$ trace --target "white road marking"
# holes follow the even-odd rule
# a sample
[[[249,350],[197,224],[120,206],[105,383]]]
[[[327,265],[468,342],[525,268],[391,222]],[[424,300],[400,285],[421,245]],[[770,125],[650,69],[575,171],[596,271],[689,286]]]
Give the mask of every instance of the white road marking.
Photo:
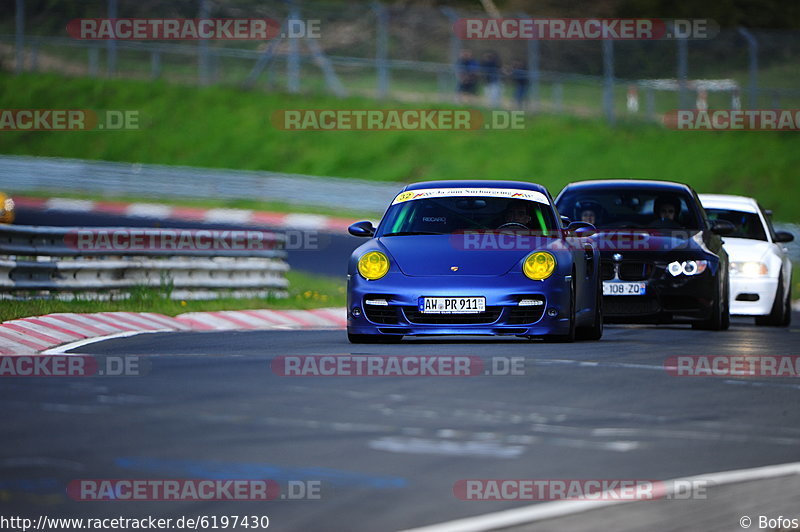
[[[79,353],[67,353],[67,351],[102,341],[120,338],[124,338],[142,334],[165,332],[175,332],[168,329],[162,329],[159,330],[126,331],[97,337],[89,338],[54,347],[41,352],[41,354],[47,355],[61,354],[72,355],[79,355]]]
[[[456,520],[406,530],[402,532],[481,532],[502,529],[585,512],[592,510],[624,504],[639,502],[634,499],[613,499],[607,496],[607,500],[584,501],[580,500],[548,502]],[[800,461],[785,464],[730,471],[704,474],[665,481],[665,496],[672,496],[676,486],[684,486],[688,483],[703,482],[715,486],[781,477],[800,474]]]
[[[394,437],[385,437],[367,442],[369,448],[377,450],[399,453],[460,456],[481,456],[507,459],[519,457],[526,449],[522,446],[505,446],[495,442],[441,440],[418,438]]]

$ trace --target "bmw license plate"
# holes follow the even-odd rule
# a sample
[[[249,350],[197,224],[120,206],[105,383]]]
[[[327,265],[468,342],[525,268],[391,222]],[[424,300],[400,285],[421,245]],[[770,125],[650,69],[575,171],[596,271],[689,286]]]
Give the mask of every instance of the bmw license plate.
[[[473,313],[480,313],[485,311],[485,297],[421,297],[417,300],[420,313],[441,314],[456,313],[460,314]]]
[[[631,282],[609,281],[603,281],[603,296],[624,295],[645,295],[646,289],[646,283],[642,282]]]

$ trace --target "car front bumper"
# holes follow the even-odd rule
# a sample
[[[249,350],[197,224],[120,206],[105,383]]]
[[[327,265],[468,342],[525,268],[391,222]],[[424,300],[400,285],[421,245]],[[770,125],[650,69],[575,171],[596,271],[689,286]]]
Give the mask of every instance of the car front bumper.
[[[709,319],[713,314],[714,301],[717,296],[717,277],[708,271],[695,276],[683,276],[673,277],[662,270],[660,274],[643,281],[646,285],[645,295],[616,295],[603,297],[604,313],[605,320],[610,323],[652,322],[669,321],[676,316],[691,321]]]
[[[730,281],[731,315],[745,315],[754,316],[770,314],[776,295],[778,283],[778,278],[748,278],[732,276]]]
[[[391,272],[377,281],[368,281],[357,275],[350,275],[348,282],[348,331],[352,334],[387,335],[508,335],[531,336],[558,334],[567,334],[570,326],[570,277],[554,275],[543,281],[532,281],[520,273],[497,276],[409,276],[396,272]],[[422,314],[418,309],[419,297],[486,297],[486,311],[478,314]],[[539,306],[519,306],[520,299],[534,299],[542,302]],[[365,305],[366,300],[384,299],[387,306]]]

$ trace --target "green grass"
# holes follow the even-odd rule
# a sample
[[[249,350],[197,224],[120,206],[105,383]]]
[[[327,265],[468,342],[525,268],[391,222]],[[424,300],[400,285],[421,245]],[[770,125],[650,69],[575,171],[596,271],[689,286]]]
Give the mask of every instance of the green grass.
[[[69,78],[53,75],[0,75],[0,100],[3,108],[56,108],[135,109],[141,113],[141,131],[41,132],[3,132],[0,142],[0,153],[57,156],[121,161],[275,171],[405,182],[432,179],[474,178],[531,180],[547,185],[554,194],[570,180],[628,177],[669,179],[690,183],[700,192],[735,193],[756,196],[764,205],[775,210],[777,220],[800,221],[800,204],[796,199],[796,172],[800,164],[800,137],[794,132],[696,132],[668,131],[657,125],[623,121],[611,129],[601,120],[545,115],[529,116],[523,130],[433,131],[290,132],[279,130],[270,123],[270,115],[277,110],[299,108],[370,108],[381,104],[365,99],[244,91],[227,87],[198,88],[157,82]],[[330,205],[333,211],[346,206]]]
[[[287,298],[276,297],[245,299],[223,298],[205,301],[191,301],[171,300],[163,290],[156,288],[138,288],[130,291],[125,298],[104,301],[77,297],[71,300],[43,299],[17,300],[3,300],[0,306],[0,322],[28,316],[35,316],[53,313],[84,313],[117,311],[154,312],[172,316],[187,312],[252,309],[304,309],[328,307],[341,307],[346,306],[345,283],[343,279],[306,274],[290,270],[286,275],[290,283]]]

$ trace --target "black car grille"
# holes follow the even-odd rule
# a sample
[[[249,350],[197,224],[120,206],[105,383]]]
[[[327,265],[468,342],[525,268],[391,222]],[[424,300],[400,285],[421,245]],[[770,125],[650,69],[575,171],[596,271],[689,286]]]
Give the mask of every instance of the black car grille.
[[[627,262],[623,261],[620,265],[619,272],[619,276],[621,280],[630,281],[642,281],[650,278],[654,269],[653,263],[643,262]]]
[[[402,308],[405,315],[409,322],[419,324],[443,325],[484,324],[493,323],[499,318],[503,307],[486,307],[486,311],[478,313],[466,314],[429,314],[421,313],[417,307],[406,306]]]
[[[660,311],[660,306],[656,299],[643,296],[607,296],[603,298],[603,314],[620,316],[625,315],[638,315],[655,314]]]
[[[654,264],[650,262],[634,261],[623,261],[619,265],[619,279],[625,281],[643,281],[651,278],[655,269]],[[614,270],[615,265],[612,261],[604,260],[601,263],[601,278],[604,280],[610,280],[614,278]]]
[[[375,323],[386,324],[398,324],[398,318],[397,307],[393,306],[388,306],[368,305],[364,304],[364,311],[367,319]]]
[[[508,309],[506,323],[510,325],[525,324],[535,323],[540,320],[544,312],[545,307],[542,305],[540,306],[534,306],[512,307]]]

